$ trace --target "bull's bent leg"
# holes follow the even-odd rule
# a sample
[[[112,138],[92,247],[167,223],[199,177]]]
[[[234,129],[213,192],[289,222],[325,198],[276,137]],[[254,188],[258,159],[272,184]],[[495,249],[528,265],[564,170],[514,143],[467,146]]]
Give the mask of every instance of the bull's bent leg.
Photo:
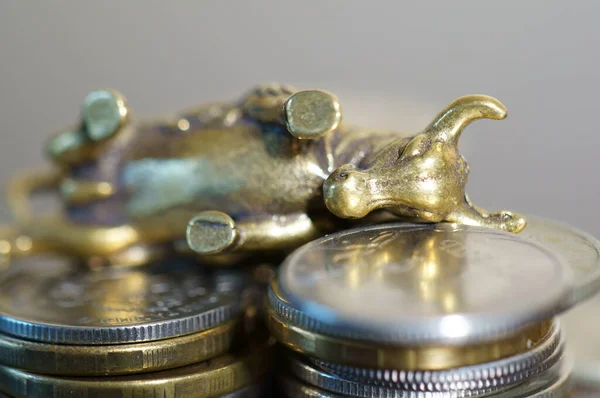
[[[277,250],[296,247],[321,235],[320,230],[306,214],[299,214],[267,216],[262,218],[248,218],[235,221],[227,214],[219,211],[203,211],[193,218],[188,224],[186,232],[187,243],[192,250],[201,254],[229,253],[235,251],[248,252],[270,250]]]
[[[525,229],[526,223],[525,218],[518,214],[508,211],[501,211],[492,213],[480,212],[478,208],[474,207],[469,203],[465,201],[464,205],[459,207],[452,213],[447,216],[447,220],[451,222],[456,222],[462,224],[495,228],[508,232],[517,233]]]
[[[272,85],[261,85],[249,93],[244,100],[242,106],[244,112],[260,122],[269,123],[278,123],[286,127],[290,134],[299,139],[316,139],[338,128],[342,117],[340,101],[334,95],[324,91],[314,90],[298,91],[286,85],[270,84]]]

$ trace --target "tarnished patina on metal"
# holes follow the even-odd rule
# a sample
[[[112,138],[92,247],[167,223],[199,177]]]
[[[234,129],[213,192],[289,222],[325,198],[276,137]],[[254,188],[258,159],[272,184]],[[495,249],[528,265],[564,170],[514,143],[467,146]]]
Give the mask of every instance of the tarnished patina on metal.
[[[273,84],[257,87],[238,101],[227,103],[211,103],[161,120],[141,121],[133,117],[123,96],[112,90],[95,90],[83,101],[80,122],[57,135],[48,143],[47,152],[55,164],[53,168],[20,176],[9,185],[8,198],[17,222],[2,235],[0,251],[6,257],[35,252],[51,252],[116,264],[142,264],[170,250],[187,250],[186,240],[193,251],[206,255],[219,253],[221,259],[234,260],[241,254],[269,250],[278,251],[292,249],[319,236],[348,225],[343,219],[364,218],[376,210],[385,209],[395,215],[428,222],[444,221],[492,227],[518,233],[526,224],[523,217],[507,211],[488,212],[472,206],[465,192],[469,167],[457,148],[460,133],[472,121],[483,118],[502,119],[507,115],[504,106],[494,98],[481,95],[471,95],[457,99],[435,117],[429,126],[416,135],[348,128],[341,124],[342,112],[339,100],[332,94],[317,90],[300,91],[283,85]],[[40,191],[56,192],[61,199],[65,215],[46,217],[32,215],[29,206],[31,196]]]

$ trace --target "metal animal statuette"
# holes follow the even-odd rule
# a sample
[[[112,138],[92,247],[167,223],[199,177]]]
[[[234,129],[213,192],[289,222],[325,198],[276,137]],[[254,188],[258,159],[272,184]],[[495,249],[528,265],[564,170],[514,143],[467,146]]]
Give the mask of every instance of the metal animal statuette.
[[[14,180],[9,187],[9,201],[17,222],[0,242],[0,251],[12,255],[36,252],[50,252],[120,264],[142,263],[169,250],[185,248],[186,228],[189,247],[200,254],[246,253],[291,249],[342,226],[342,219],[363,218],[381,208],[395,215],[428,222],[444,221],[491,227],[517,233],[525,227],[525,220],[519,215],[506,211],[489,213],[472,205],[465,192],[469,167],[456,148],[461,132],[473,120],[484,118],[502,119],[507,115],[504,106],[492,97],[473,95],[459,98],[442,111],[422,133],[409,135],[341,127],[341,107],[336,97],[320,90],[298,91],[283,85],[267,85],[253,90],[236,103],[208,104],[173,117],[154,121],[137,121],[132,117],[123,97],[114,91],[104,90],[91,92],[83,103],[80,123],[52,138],[47,148],[55,167],[40,173],[30,173]],[[31,194],[45,190],[57,192],[64,207],[64,215],[47,217],[32,216],[28,204]]]

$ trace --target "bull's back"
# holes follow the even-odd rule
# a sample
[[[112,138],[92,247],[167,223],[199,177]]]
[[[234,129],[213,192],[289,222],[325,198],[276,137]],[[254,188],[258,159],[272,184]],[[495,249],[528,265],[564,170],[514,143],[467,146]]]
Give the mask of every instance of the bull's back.
[[[241,120],[229,127],[195,129],[191,131],[168,134],[158,128],[140,135],[138,144],[132,145],[123,165],[120,178],[122,185],[128,194],[125,208],[130,217],[138,218],[173,209],[202,210],[221,210],[233,216],[259,213],[282,214],[305,211],[321,193],[322,180],[328,175],[322,141],[299,142],[283,129],[276,126],[266,126],[247,121]]]

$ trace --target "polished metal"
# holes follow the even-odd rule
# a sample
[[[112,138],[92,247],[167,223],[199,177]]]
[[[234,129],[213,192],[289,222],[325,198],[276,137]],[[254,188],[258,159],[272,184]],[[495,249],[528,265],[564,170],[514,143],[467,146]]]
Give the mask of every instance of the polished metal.
[[[571,398],[572,385],[571,382],[571,375],[572,363],[569,357],[565,356],[562,360],[547,371],[527,381],[521,385],[511,390],[499,394],[493,398]]]
[[[469,167],[457,148],[460,133],[472,121],[483,118],[502,119],[507,115],[504,106],[494,98],[476,94],[459,98],[437,115],[426,129],[418,133],[404,134],[349,128],[340,124],[342,113],[339,100],[331,94],[317,90],[300,91],[283,85],[261,85],[232,103],[211,103],[163,119],[140,121],[133,116],[123,96],[113,90],[92,91],[83,102],[80,120],[54,137],[46,149],[55,166],[44,170],[20,175],[8,186],[8,203],[15,216],[15,224],[3,231],[0,241],[0,253],[7,262],[10,257],[49,252],[80,258],[85,261],[137,265],[182,249],[181,243],[186,239],[191,249],[203,255],[290,250],[323,234],[348,226],[341,218],[361,218],[378,209],[428,222],[448,221],[518,232],[526,226],[525,218],[508,211],[488,212],[472,206],[465,192]],[[30,199],[41,192],[57,194],[65,214],[45,217],[31,214]],[[225,262],[237,262],[240,258],[227,256]]]
[[[564,349],[564,343],[557,323],[552,329],[549,336],[540,343],[533,346],[531,350],[495,361],[487,362],[473,366],[454,368],[441,371],[430,370],[422,371],[416,370],[360,368],[316,360],[311,361],[331,376],[336,376],[349,382],[357,383],[365,388],[368,386],[409,391],[436,392],[449,391],[483,393],[489,389],[505,388],[522,382],[536,375],[545,371],[556,363],[562,356]],[[298,374],[301,379],[309,381]],[[311,365],[307,363],[304,367]]]
[[[542,343],[548,336],[553,322],[534,323],[515,331],[513,335],[490,342],[476,343],[460,345],[396,345],[368,343],[352,340],[332,337],[309,331],[289,324],[278,317],[274,312],[270,311],[268,315],[268,324],[272,334],[282,345],[298,353],[314,358],[333,363],[343,364],[356,367],[364,367],[382,369],[399,369],[428,371],[450,369],[489,362],[526,352],[534,345]]]
[[[495,368],[491,366],[482,366],[478,369],[474,369],[470,380],[457,377],[448,381],[448,388],[436,388],[434,382],[420,381],[409,383],[406,389],[402,386],[393,386],[375,385],[364,382],[368,380],[350,380],[331,373],[295,356],[288,358],[288,364],[291,374],[304,382],[319,388],[336,393],[357,397],[371,398],[406,397],[424,397],[434,395],[441,397],[466,396],[473,397],[481,396],[511,388],[546,371],[557,363],[562,355],[562,351],[557,351],[545,361],[539,363],[537,367],[529,372],[515,372],[511,375],[501,374],[495,374]],[[494,378],[483,377],[483,373],[489,375],[490,371]]]
[[[56,376],[36,374],[3,366],[0,366],[0,390],[19,398],[61,398],[74,396],[92,398],[121,397],[200,398],[219,397],[264,380],[270,368],[269,348],[262,345],[254,347],[244,354],[227,354],[211,360],[179,368],[158,372],[122,376],[104,377],[86,377]]]
[[[239,319],[242,313],[241,296],[246,285],[246,274],[242,271],[198,267],[196,263],[175,258],[147,265],[143,268],[127,268],[106,267],[91,271],[61,259],[28,257],[16,260],[16,265],[0,274],[0,331],[21,338],[39,342],[82,345],[119,344],[154,341],[207,330],[234,319]]]
[[[271,284],[270,305],[283,321],[315,333],[367,342],[401,345],[422,344],[460,344],[492,341],[511,334],[525,325],[548,319],[560,311],[571,286],[570,270],[559,257],[540,245],[515,235],[491,229],[452,224],[398,224],[365,227],[330,235],[305,245],[290,256],[279,270],[277,280]]]
[[[568,308],[597,293],[600,286],[600,242],[589,234],[563,223],[538,217],[528,216],[528,225],[519,235],[533,240],[552,250],[564,258],[571,269],[573,274],[573,286],[570,297],[565,303],[564,307]]]
[[[152,372],[185,366],[225,354],[243,341],[240,322],[231,321],[201,332],[151,342],[105,345],[74,345],[41,343],[0,335],[0,364],[34,373],[70,376],[104,376]]]
[[[571,398],[571,387],[569,375],[570,367],[568,360],[563,359],[547,371],[533,378],[514,388],[487,395],[486,396],[492,398]],[[332,392],[312,386],[307,383],[301,382],[294,378],[289,376],[283,376],[280,381],[281,386],[287,397],[294,398],[346,398],[350,395]],[[452,392],[438,393],[407,391],[395,390],[395,393],[387,395],[381,395],[387,398],[464,398],[473,396],[469,392],[462,393]],[[379,395],[369,395],[369,397],[376,397]]]

